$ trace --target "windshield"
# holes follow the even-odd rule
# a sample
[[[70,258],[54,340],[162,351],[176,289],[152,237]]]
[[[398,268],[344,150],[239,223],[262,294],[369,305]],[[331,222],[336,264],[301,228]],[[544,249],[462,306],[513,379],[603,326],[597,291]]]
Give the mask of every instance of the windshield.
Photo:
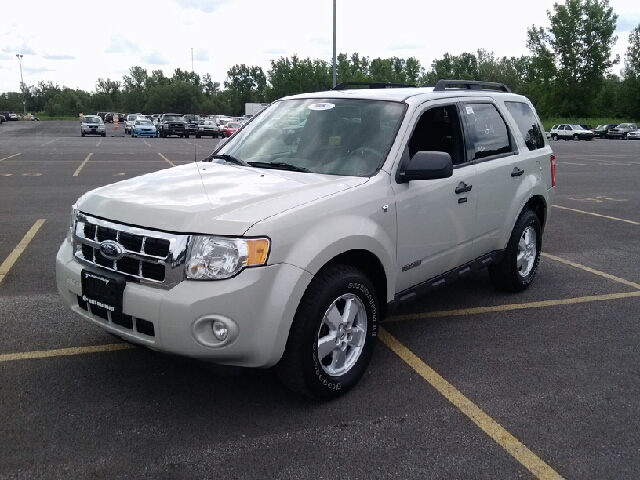
[[[84,123],[93,124],[103,123],[102,122],[100,118],[101,117],[93,116],[84,116],[83,119]]]
[[[152,125],[152,122],[148,120],[144,120],[141,119],[137,120],[136,120],[135,124],[138,125]]]
[[[238,123],[229,122],[226,126],[229,128],[233,129],[237,129],[240,128],[240,124]]]
[[[303,99],[280,101],[270,106],[241,130],[216,153],[229,155],[249,163],[261,161],[260,167],[272,163],[285,163],[311,172],[338,175],[371,176],[376,172],[383,162],[396,134],[405,109],[404,104],[386,101],[347,99]]]
[[[183,118],[179,116],[175,115],[168,115],[164,117],[164,121],[183,121]]]

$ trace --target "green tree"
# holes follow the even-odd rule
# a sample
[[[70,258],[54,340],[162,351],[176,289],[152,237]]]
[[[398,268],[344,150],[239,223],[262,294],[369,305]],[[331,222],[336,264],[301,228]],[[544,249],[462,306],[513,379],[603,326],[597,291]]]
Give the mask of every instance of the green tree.
[[[224,81],[225,88],[228,92],[229,114],[239,116],[244,114],[245,103],[260,103],[265,101],[267,83],[267,79],[261,67],[257,66],[248,66],[244,64],[236,64],[227,71],[227,80]]]
[[[558,107],[558,114],[569,116],[587,116],[594,113],[595,99],[603,84],[605,75],[617,60],[611,58],[611,50],[617,39],[614,34],[617,18],[607,0],[565,0],[564,4],[554,4],[553,12],[547,11],[550,27],[546,28],[531,27],[528,31],[528,46],[534,57],[541,57],[540,65],[548,69],[542,74],[553,78],[553,88],[550,93]],[[549,58],[553,59],[553,68],[546,63]]]

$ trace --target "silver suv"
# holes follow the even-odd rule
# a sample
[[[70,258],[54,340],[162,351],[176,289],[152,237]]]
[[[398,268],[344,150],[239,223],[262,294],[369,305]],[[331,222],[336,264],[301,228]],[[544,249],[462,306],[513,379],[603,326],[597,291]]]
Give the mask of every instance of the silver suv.
[[[395,308],[488,266],[491,280],[498,288],[517,293],[528,287],[535,277],[555,179],[555,160],[533,106],[525,97],[511,93],[504,85],[463,81],[441,81],[429,88],[338,89],[283,98],[267,107],[204,160],[102,187],[83,195],[73,207],[69,231],[57,254],[57,283],[63,300],[73,311],[112,334],[150,348],[219,363],[251,367],[275,367],[281,381],[300,394],[323,399],[336,397],[354,386],[364,372],[372,355],[381,320]]]

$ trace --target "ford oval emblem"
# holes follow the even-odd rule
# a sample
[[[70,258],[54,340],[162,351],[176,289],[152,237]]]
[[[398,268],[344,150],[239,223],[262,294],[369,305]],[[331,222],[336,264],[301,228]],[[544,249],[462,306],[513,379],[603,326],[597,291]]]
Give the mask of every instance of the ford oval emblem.
[[[99,250],[102,255],[109,260],[118,260],[122,258],[124,254],[124,248],[118,243],[112,240],[105,240],[100,245]]]

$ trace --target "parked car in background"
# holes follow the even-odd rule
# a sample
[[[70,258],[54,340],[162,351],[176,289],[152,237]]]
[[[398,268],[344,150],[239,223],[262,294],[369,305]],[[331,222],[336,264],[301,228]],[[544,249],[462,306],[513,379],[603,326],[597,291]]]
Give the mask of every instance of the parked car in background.
[[[12,121],[18,121],[18,118],[17,114],[13,113],[10,113],[9,116],[9,120]]]
[[[210,136],[213,138],[217,138],[222,135],[218,127],[215,122],[216,121],[210,120],[200,120],[198,124],[196,134],[195,132],[195,137],[198,138],[205,136]]]
[[[7,122],[10,120],[10,113],[7,111],[0,111],[0,115],[4,117],[4,121]]]
[[[565,140],[592,140],[595,136],[593,131],[584,129],[580,124],[559,124],[552,127],[550,134],[551,139],[556,140],[562,139]]]
[[[613,139],[621,139],[626,140],[629,132],[634,131],[638,129],[637,125],[634,123],[622,123],[617,126],[609,130],[608,134],[608,138]]]
[[[599,125],[594,129],[594,133],[597,138],[608,138],[608,133],[611,128],[615,128],[619,124],[601,124],[603,125]]]
[[[104,122],[99,116],[95,115],[86,115],[82,117],[81,130],[81,136],[83,137],[88,134],[106,136],[106,132]]]
[[[0,114],[0,124],[4,123],[6,120],[4,116],[5,115]]]
[[[158,122],[158,134],[164,138],[173,135],[175,135],[180,137],[189,138],[189,133],[188,124],[181,114],[168,113],[161,116]]]
[[[640,139],[640,130],[634,130],[627,133],[627,139],[632,140],[636,140]]]
[[[238,122],[229,122],[223,126],[222,131],[223,137],[229,137],[235,133],[241,126],[242,125]]]
[[[99,116],[104,122],[105,116],[106,116],[108,112],[97,112],[96,115]]]
[[[129,114],[126,116],[124,130],[126,135],[127,134],[132,133],[132,129],[135,121],[140,117],[142,117],[142,114],[138,113],[134,114]]]
[[[191,114],[187,114],[183,115],[188,124],[188,129],[190,134],[195,135],[197,130],[198,123],[200,119],[199,115]]]
[[[143,117],[138,117],[133,123],[131,127],[131,137],[158,137],[158,133],[156,127],[151,120]]]

